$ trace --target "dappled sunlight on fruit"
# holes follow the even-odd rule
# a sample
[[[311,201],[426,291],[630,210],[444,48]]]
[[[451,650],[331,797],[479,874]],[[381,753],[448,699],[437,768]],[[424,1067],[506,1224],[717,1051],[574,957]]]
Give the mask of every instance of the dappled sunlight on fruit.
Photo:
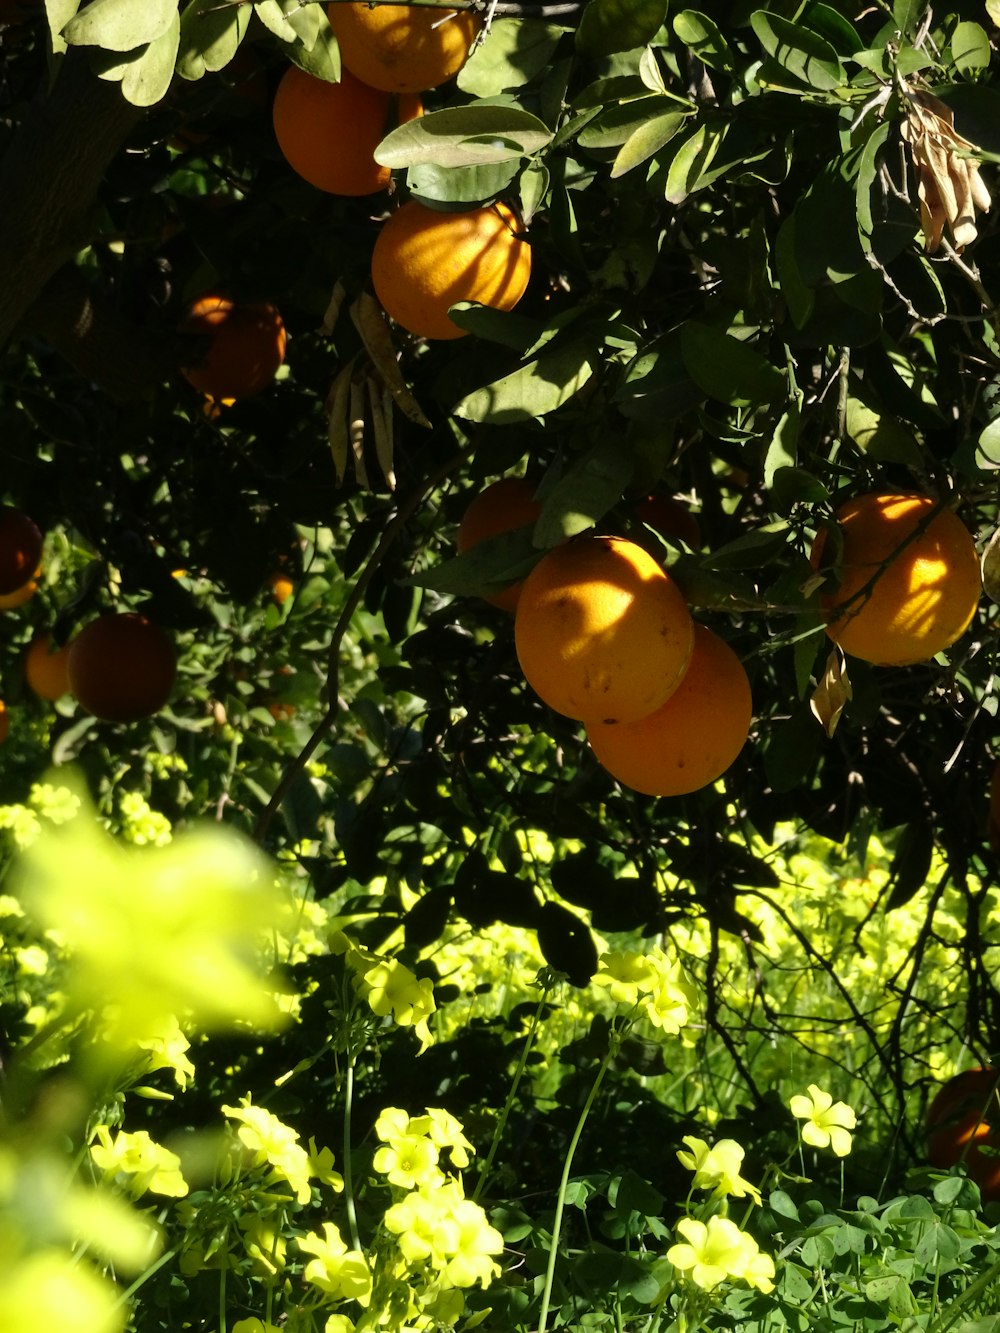
[[[728,644],[702,624],[694,624],[694,650],[681,684],[660,708],[635,722],[612,725],[589,722],[586,733],[598,762],[627,787],[651,796],[676,796],[696,791],[715,781],[732,765],[746,742],[752,716],[751,689],[743,665]]]
[[[651,556],[641,548],[618,537],[582,537],[550,552],[536,565],[523,584],[515,622],[515,639],[519,662],[529,684],[556,711],[580,720],[633,721],[657,709],[680,684],[693,650],[694,634],[690,613],[679,589]]]
[[[956,641],[973,619],[981,592],[979,560],[971,534],[955,514],[930,497],[911,494],[869,494],[851,499],[839,508],[836,515],[843,540],[839,588],[822,596],[822,607],[829,622],[827,632],[845,652],[878,665],[907,665],[927,660]],[[826,542],[824,532],[819,533],[811,557],[814,568],[821,568]]]
[[[456,339],[467,335],[447,314],[452,305],[471,300],[501,310],[511,310],[523,296],[531,273],[531,248],[517,233],[517,220],[509,207],[500,203],[463,212],[439,212],[411,199],[395,212],[382,227],[372,253],[372,279],[375,291],[387,313],[408,332],[431,339]]]
[[[469,10],[456,11],[441,7],[384,4],[344,3],[335,0],[327,9],[329,21],[339,43],[343,64],[351,73],[372,87],[391,92],[419,92],[436,87],[459,72],[468,57],[471,46],[482,26],[482,18]]]

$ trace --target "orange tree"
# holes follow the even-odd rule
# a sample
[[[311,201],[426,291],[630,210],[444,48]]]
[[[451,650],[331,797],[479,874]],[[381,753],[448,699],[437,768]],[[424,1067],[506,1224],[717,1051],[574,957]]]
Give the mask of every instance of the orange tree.
[[[422,94],[424,116],[403,123],[390,109],[376,156],[392,187],[364,198],[319,191],[287,165],[273,133],[270,99],[291,64],[328,83],[342,71],[327,7],[315,0],[48,0],[3,11],[0,194],[3,498],[47,533],[38,593],[2,618],[3,696],[11,722],[0,786],[10,801],[50,762],[77,761],[102,800],[118,786],[145,790],[171,818],[210,812],[308,866],[322,895],[347,886],[375,944],[401,923],[411,951],[433,942],[450,918],[477,927],[498,919],[535,929],[546,960],[581,985],[597,964],[591,929],[654,934],[687,917],[762,945],[740,901],[776,887],[773,869],[751,843],[790,821],[861,852],[875,833],[896,853],[879,909],[905,904],[937,866],[919,951],[933,935],[933,905],[952,887],[964,901],[966,1000],[942,1020],[987,1052],[999,1017],[981,940],[980,897],[997,876],[986,824],[996,725],[993,529],[997,509],[1000,256],[989,192],[1000,136],[994,76],[997,4],[819,3],[666,5],[666,0],[458,3],[488,21],[458,77]],[[692,610],[744,663],[754,698],[750,739],[718,783],[679,797],[649,799],[616,783],[593,758],[583,726],[548,709],[520,676],[510,616],[484,599],[527,574],[546,551],[592,530],[640,543],[680,586]],[[843,656],[823,630],[844,542],[833,517],[848,498],[869,493],[920,494],[956,514],[986,553],[986,590],[959,636],[931,659],[895,668]],[[477,304],[476,259],[449,288],[450,322],[467,336],[427,340],[388,320],[372,293],[371,253],[388,219],[409,201],[442,214],[487,210],[530,255],[492,306]],[[136,612],[171,632],[179,655],[173,698],[155,718],[117,727],[95,721],[66,698],[49,708],[23,688],[22,650],[42,630],[60,644],[108,610]],[[273,382],[249,400],[206,400],[195,387],[212,335],[186,332],[185,313],[208,292],[279,312],[288,343]],[[471,500],[501,476],[526,476],[540,504],[537,521],[455,555],[456,528]],[[647,496],[669,496],[697,515],[698,550],[640,519]],[[520,834],[531,830],[584,845],[568,873],[532,859]],[[881,1093],[904,1078],[890,1040],[865,1072]],[[269,589],[278,574],[295,589],[280,605]],[[947,580],[944,557],[920,578]],[[710,987],[708,1021],[725,1023]],[[856,594],[866,607],[877,565]]]

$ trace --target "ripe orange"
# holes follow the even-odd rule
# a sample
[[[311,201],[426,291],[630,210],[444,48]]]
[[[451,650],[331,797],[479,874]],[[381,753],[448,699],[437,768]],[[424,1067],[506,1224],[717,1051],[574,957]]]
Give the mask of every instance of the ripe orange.
[[[700,527],[696,516],[685,506],[667,495],[650,495],[636,505],[635,512],[638,518],[668,540],[679,539],[693,550],[698,550],[702,543]]]
[[[294,583],[288,576],[277,571],[269,577],[268,581],[274,601],[279,605],[283,605],[294,592]]]
[[[536,523],[542,507],[534,495],[534,486],[524,478],[508,477],[493,483],[475,497],[466,509],[459,526],[457,537],[457,549],[461,554],[488,539]],[[522,580],[484,598],[491,604],[513,613],[516,608],[523,582]]]
[[[296,173],[318,189],[340,196],[364,196],[387,187],[392,171],[374,161],[374,149],[395,123],[402,123],[423,114],[419,97],[401,97],[396,108],[390,94],[371,88],[344,68],[340,83],[333,84],[312,76],[296,66],[290,66],[281,79],[273,103],[273,125],[281,152]]]
[[[943,1169],[963,1161],[969,1175],[979,1186],[983,1199],[987,1201],[1000,1198],[1000,1154],[1000,1133],[996,1126],[1000,1109],[997,1094],[998,1070],[975,1067],[956,1075],[940,1088],[930,1105],[927,1115],[927,1154],[930,1164]]]
[[[279,313],[274,306],[264,303],[237,303],[223,294],[209,292],[194,302],[181,323],[181,332],[211,336],[211,342],[201,361],[183,368],[182,373],[194,387],[215,400],[235,400],[257,394],[270,385],[283,361],[286,342],[285,330]]]
[[[23,605],[34,596],[38,588],[37,580],[41,572],[40,565],[35,571],[31,579],[13,592],[5,595],[0,596],[0,611],[6,611],[16,609]]]
[[[657,562],[638,545],[617,537],[584,536],[548,552],[524,580],[516,612],[515,641],[520,665],[530,685],[552,709],[582,721],[632,722],[653,712],[676,690],[686,672],[694,643],[693,622],[681,592]]]
[[[500,203],[459,213],[435,211],[412,199],[396,211],[383,226],[374,245],[371,274],[376,294],[389,315],[412,334],[435,339],[455,339],[466,333],[448,317],[448,308],[461,301],[475,301],[502,310],[512,310],[526,290],[531,270],[531,248],[517,233],[516,217],[508,207]]]
[[[7,739],[9,732],[9,715],[5,703],[0,700],[0,743],[2,743]]]
[[[343,65],[369,86],[391,92],[421,92],[435,87],[457,74],[467,60],[472,43],[482,27],[482,18],[469,11],[453,11],[443,5],[439,8],[390,4],[342,3],[338,1],[328,6],[328,19],[340,46]]]
[[[31,578],[38,567],[42,551],[43,539],[41,531],[32,520],[15,508],[8,506],[0,506],[0,596],[19,591]]]
[[[694,627],[694,651],[680,685],[656,711],[634,722],[615,724],[587,723],[588,738],[598,762],[623,784],[646,795],[675,796],[695,791],[714,782],[732,765],[746,742],[752,715],[752,700],[748,678],[740,660],[726,642],[698,622]]]
[[[835,514],[843,537],[840,584],[836,592],[824,594],[821,600],[828,622],[827,633],[846,653],[879,665],[907,665],[929,659],[956,641],[975,615],[981,589],[980,565],[973,538],[960,519],[929,496],[912,494],[868,494],[850,499]],[[826,535],[821,532],[812,550],[813,566],[819,568]]]
[[[118,722],[132,721],[155,714],[169,699],[176,673],[176,658],[172,643],[162,628],[137,613],[105,614],[89,623],[75,638],[70,648],[68,670],[71,689],[81,706],[100,719]]]
[[[61,647],[53,647],[49,633],[43,633],[34,637],[25,654],[24,667],[26,683],[37,696],[48,701],[55,701],[70,692],[68,672],[68,661],[71,644],[66,644]]]

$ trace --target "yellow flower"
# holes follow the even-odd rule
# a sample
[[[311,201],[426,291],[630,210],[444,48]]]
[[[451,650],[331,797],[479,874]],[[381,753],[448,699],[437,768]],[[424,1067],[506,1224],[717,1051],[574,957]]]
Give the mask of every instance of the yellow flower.
[[[599,959],[598,970],[593,979],[593,983],[606,989],[611,1000],[616,1003],[634,1005],[641,994],[650,992],[656,984],[658,972],[650,955],[630,950],[605,952]]]
[[[444,1108],[428,1108],[426,1117],[430,1123],[426,1132],[437,1149],[449,1149],[451,1160],[455,1167],[462,1169],[467,1168],[475,1151],[473,1145],[465,1138],[461,1122]]]
[[[365,1305],[370,1296],[372,1287],[371,1273],[364,1255],[359,1251],[348,1251],[336,1225],[328,1222],[323,1224],[323,1236],[311,1233],[297,1240],[300,1249],[315,1256],[304,1268],[304,1278],[330,1296],[343,1299],[354,1299]]]
[[[161,1068],[171,1069],[179,1087],[184,1090],[196,1071],[186,1053],[190,1048],[190,1044],[180,1027],[175,1015],[168,1015],[164,1019],[159,1031],[137,1041],[139,1048],[149,1051],[147,1070],[151,1072]]]
[[[438,1150],[428,1138],[416,1135],[401,1135],[376,1151],[373,1160],[373,1168],[386,1176],[390,1183],[405,1189],[413,1189],[439,1178],[443,1175],[437,1168]]]
[[[122,1333],[128,1311],[119,1303],[117,1286],[102,1277],[84,1262],[58,1249],[44,1249],[11,1263],[0,1253],[4,1279],[0,1284],[0,1328],[5,1333],[39,1333],[43,1330],[57,1330],[61,1333]]]
[[[126,1190],[137,1197],[146,1191],[172,1197],[183,1197],[189,1189],[180,1170],[180,1157],[155,1143],[146,1131],[130,1133],[120,1131],[113,1140],[108,1126],[101,1125],[96,1132],[100,1143],[91,1146],[90,1152],[95,1163],[107,1178],[131,1177],[123,1182]]]
[[[382,959],[363,974],[362,980],[368,1002],[375,1014],[382,1018],[391,1013],[396,1023],[403,1027],[413,1025],[424,1049],[431,1042],[427,1020],[436,1008],[433,993],[433,983],[429,978],[417,979],[416,975],[396,959]]]
[[[731,1269],[733,1275],[739,1277],[749,1285],[766,1294],[774,1289],[775,1264],[773,1258],[760,1250],[754,1238],[747,1233],[740,1232],[743,1255],[736,1267]]]
[[[311,1197],[309,1155],[298,1142],[298,1134],[265,1109],[251,1105],[248,1094],[239,1107],[225,1106],[221,1108],[224,1114],[240,1123],[237,1136],[250,1152],[252,1165],[270,1164],[276,1175],[291,1185],[298,1203],[309,1203]]]
[[[690,1274],[691,1280],[704,1290],[711,1290],[728,1277],[739,1276],[741,1267],[746,1264],[746,1253],[739,1228],[730,1219],[714,1216],[706,1224],[690,1217],[681,1218],[676,1229],[688,1242],[675,1244],[667,1252],[666,1258],[675,1267]]]
[[[852,1137],[849,1131],[855,1128],[857,1121],[855,1111],[844,1102],[833,1102],[832,1095],[812,1083],[808,1088],[808,1096],[799,1094],[792,1097],[789,1104],[793,1116],[806,1122],[801,1128],[803,1142],[818,1148],[830,1146],[837,1156],[843,1157],[851,1153]]]
[[[121,1049],[132,1050],[137,1041],[159,1033],[171,1015],[189,1015],[204,1029],[218,1029],[244,1023],[274,1028],[281,1018],[257,961],[261,938],[278,923],[285,903],[266,861],[251,843],[215,825],[192,830],[165,847],[126,848],[105,834],[89,811],[61,825],[47,825],[16,868],[21,901],[43,927],[57,933],[69,956],[65,984],[71,1007],[116,1014],[107,1036]]]
[[[689,1152],[678,1151],[676,1155],[682,1166],[694,1172],[694,1188],[712,1190],[714,1198],[720,1199],[726,1196],[738,1198],[751,1197],[759,1206],[761,1202],[760,1191],[740,1176],[740,1169],[745,1153],[743,1148],[732,1139],[722,1139],[710,1149],[706,1142],[693,1136],[685,1136],[682,1141],[689,1147]]]

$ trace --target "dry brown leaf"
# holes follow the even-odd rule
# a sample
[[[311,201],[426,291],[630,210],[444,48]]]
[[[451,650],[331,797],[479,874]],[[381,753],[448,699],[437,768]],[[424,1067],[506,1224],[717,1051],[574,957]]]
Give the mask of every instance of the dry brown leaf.
[[[337,485],[341,485],[345,477],[350,449],[350,440],[348,428],[348,414],[350,398],[351,380],[356,358],[352,358],[338,373],[333,382],[325,402],[328,421],[328,437],[334,462]]]
[[[823,674],[810,699],[810,709],[822,726],[828,738],[832,738],[845,707],[852,697],[852,689],[843,652],[835,645],[828,656]]]
[[[917,182],[921,221],[927,253],[933,253],[939,248],[946,226],[951,235],[955,249],[960,252],[977,237],[976,213],[990,210],[991,198],[980,176],[980,164],[974,157],[978,147],[955,131],[953,113],[947,105],[926,92],[910,93],[907,117],[902,126],[902,137],[909,143]]]
[[[353,322],[376,369],[388,388],[399,409],[418,425],[430,429],[431,425],[402,377],[396,357],[396,349],[386,317],[379,303],[370,294],[362,293],[351,307],[350,311]]]

